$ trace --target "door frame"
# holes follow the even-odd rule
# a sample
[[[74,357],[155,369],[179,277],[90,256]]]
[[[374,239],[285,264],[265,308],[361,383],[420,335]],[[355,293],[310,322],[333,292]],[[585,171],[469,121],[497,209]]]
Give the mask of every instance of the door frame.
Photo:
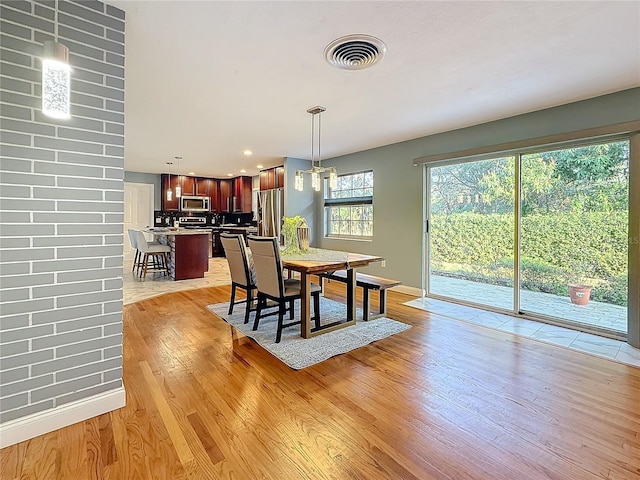
[[[123,233],[125,238],[123,242],[123,256],[126,258],[130,258],[133,254],[133,249],[125,247],[129,243],[127,228],[136,228],[141,229],[147,226],[152,226],[154,222],[153,221],[155,207],[154,202],[154,184],[129,182],[124,182],[123,195],[123,203],[126,203],[127,199],[127,190],[132,187],[142,189],[147,191],[148,204],[151,206],[145,226],[138,223],[131,222],[127,223],[123,217]]]
[[[478,155],[433,161],[423,163],[423,237],[422,254],[423,258],[422,279],[422,298],[432,298],[475,307],[526,319],[552,324],[626,341],[635,348],[640,348],[640,292],[640,239],[640,187],[640,176],[635,173],[640,170],[640,133],[611,135],[605,138],[583,138],[557,145],[549,144],[538,147],[520,148],[516,151],[500,151]],[[588,144],[614,142],[617,141],[629,141],[629,203],[628,220],[629,238],[628,261],[627,265],[629,280],[628,285],[627,334],[619,333],[591,326],[562,321],[557,318],[531,312],[520,312],[520,270],[521,192],[521,155],[543,149],[579,147]],[[515,164],[514,205],[515,236],[514,241],[514,310],[504,309],[429,293],[430,259],[431,187],[430,183],[431,169],[453,164],[490,159],[507,155],[516,156]],[[634,296],[633,292],[634,287],[639,290]]]

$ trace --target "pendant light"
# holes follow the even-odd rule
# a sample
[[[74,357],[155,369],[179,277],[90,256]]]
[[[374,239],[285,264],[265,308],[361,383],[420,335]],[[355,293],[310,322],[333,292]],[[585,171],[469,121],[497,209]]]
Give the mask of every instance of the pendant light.
[[[178,166],[177,174],[178,178],[178,181],[175,189],[176,191],[176,198],[181,198],[182,194],[182,190],[181,188],[182,178],[180,172],[180,161],[182,157],[176,156],[177,157],[173,157],[177,160]]]
[[[294,188],[299,191],[304,190],[304,173],[311,174],[311,182],[312,188],[316,191],[320,191],[321,187],[321,174],[325,172],[329,172],[329,185],[331,189],[337,188],[337,170],[333,167],[325,168],[321,166],[321,113],[325,111],[325,107],[319,106],[315,106],[306,111],[312,115],[311,155],[312,168],[308,170],[298,170],[295,175]],[[317,131],[317,149],[316,146],[316,129]],[[316,115],[318,121],[316,126]]]
[[[55,0],[55,8],[54,41],[44,41],[42,65],[42,113],[52,118],[66,119],[70,118],[70,87],[71,69],[69,63],[69,52],[68,47],[58,42],[58,0]]]
[[[171,189],[171,164],[172,166],[173,162],[166,162],[169,167],[169,183],[168,187],[166,194],[166,200],[168,201],[172,201],[173,195],[173,193]]]

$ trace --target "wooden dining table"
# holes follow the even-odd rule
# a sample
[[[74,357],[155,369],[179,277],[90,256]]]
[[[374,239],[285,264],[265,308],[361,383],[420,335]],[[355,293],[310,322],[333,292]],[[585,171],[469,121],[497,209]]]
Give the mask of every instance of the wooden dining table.
[[[301,337],[308,338],[356,324],[356,303],[355,299],[356,279],[356,269],[385,259],[379,256],[319,249],[312,249],[308,254],[302,254],[288,255],[282,252],[281,259],[283,267],[300,274],[301,290]],[[310,303],[311,284],[310,276],[345,269],[347,273],[346,310],[346,320],[333,322],[316,328],[311,328]]]

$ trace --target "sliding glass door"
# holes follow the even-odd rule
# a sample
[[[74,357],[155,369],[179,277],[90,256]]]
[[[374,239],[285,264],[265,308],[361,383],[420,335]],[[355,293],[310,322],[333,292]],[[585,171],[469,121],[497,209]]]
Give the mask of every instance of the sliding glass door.
[[[522,155],[521,256],[520,310],[614,331],[627,333],[629,182],[629,142],[624,141]]]
[[[509,310],[513,309],[514,247],[514,157],[509,157],[431,168],[429,177],[430,193],[429,238],[429,292],[434,295],[452,297],[460,300]]]
[[[553,150],[517,153],[507,157],[427,167],[427,295],[450,298],[462,302],[572,325],[619,334],[627,332],[629,192],[629,141],[619,141]]]

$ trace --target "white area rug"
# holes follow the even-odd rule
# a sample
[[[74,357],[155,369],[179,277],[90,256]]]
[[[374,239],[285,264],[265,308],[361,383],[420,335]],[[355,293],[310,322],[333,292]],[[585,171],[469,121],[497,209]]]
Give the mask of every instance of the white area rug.
[[[224,320],[246,336],[251,338],[268,351],[293,369],[299,370],[323,361],[337,355],[345,353],[411,328],[411,326],[385,317],[372,320],[367,322],[357,321],[355,325],[307,339],[300,337],[300,326],[296,325],[283,330],[281,342],[275,343],[277,315],[272,315],[261,319],[257,331],[251,331],[256,312],[251,313],[249,323],[244,324],[244,304],[235,305],[233,315],[227,315],[229,303],[221,303],[207,306],[209,310]],[[346,305],[321,296],[321,315],[323,324],[346,319]],[[295,303],[295,317],[299,318],[300,301]],[[361,309],[357,309],[356,319],[362,317]]]

